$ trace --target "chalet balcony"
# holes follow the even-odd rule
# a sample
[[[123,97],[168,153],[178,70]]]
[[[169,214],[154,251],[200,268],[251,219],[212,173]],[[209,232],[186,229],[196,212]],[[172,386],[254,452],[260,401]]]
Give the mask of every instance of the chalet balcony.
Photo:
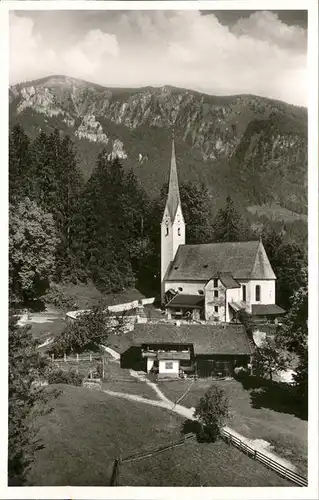
[[[142,358],[149,358],[161,360],[189,360],[191,359],[191,355],[190,351],[161,351],[143,350],[142,353]]]

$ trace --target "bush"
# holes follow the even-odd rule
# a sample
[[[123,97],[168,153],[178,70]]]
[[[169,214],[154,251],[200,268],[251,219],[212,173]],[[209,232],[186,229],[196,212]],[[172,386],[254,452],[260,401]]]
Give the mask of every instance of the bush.
[[[220,430],[224,426],[225,422],[229,416],[229,405],[228,400],[223,389],[222,389],[217,386],[212,385],[201,399],[195,410],[195,417],[197,417],[201,427],[198,437],[199,441],[207,441],[214,442],[220,434]]]
[[[57,370],[55,370],[49,373],[48,378],[48,383],[51,384],[65,384],[77,386],[81,386],[83,382],[84,376],[75,372],[76,371],[65,371],[61,369]]]
[[[51,284],[49,289],[43,298],[45,302],[61,309],[66,310],[76,310],[77,308],[76,302],[74,297],[71,297],[67,295],[54,284]]]
[[[72,323],[68,323],[60,335],[56,336],[54,341],[48,353],[57,357],[72,353],[81,353],[87,351],[100,351],[99,345],[105,343],[106,343],[110,328],[107,323],[108,314],[101,305],[99,305],[94,307],[89,311],[82,314]]]

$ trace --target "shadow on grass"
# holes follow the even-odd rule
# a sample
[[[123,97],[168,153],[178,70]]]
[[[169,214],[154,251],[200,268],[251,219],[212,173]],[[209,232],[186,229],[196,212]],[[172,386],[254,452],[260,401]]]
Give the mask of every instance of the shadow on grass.
[[[237,380],[239,380],[245,390],[251,390],[250,396],[251,400],[251,406],[256,409],[267,408],[278,412],[291,414],[303,420],[308,420],[308,410],[307,405],[299,396],[296,388],[286,383],[273,381],[254,376],[248,376]]]

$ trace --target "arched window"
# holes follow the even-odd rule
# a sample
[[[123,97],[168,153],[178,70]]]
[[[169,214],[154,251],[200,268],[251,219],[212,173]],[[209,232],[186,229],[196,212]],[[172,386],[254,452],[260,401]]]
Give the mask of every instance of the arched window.
[[[178,236],[181,236],[181,231],[179,227],[178,230]]]
[[[242,288],[242,298],[243,302],[246,302],[246,285],[243,285]]]
[[[255,298],[256,302],[260,302],[260,285],[256,285],[255,292]]]
[[[169,229],[166,225],[166,231],[165,236],[168,236],[169,232]]]

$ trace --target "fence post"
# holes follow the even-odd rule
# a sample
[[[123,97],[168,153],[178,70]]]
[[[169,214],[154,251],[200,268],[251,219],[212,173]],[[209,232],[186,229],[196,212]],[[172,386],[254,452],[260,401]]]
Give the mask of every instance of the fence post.
[[[66,353],[64,353],[64,362],[68,361],[67,360]]]
[[[90,362],[92,362],[92,354],[90,354]]]
[[[119,486],[119,474],[120,458],[116,459],[115,458],[114,462],[111,479],[110,482],[110,486]]]
[[[79,355],[77,352],[76,357],[77,364],[79,361]]]
[[[54,355],[53,353],[51,357],[53,363],[54,360]]]

